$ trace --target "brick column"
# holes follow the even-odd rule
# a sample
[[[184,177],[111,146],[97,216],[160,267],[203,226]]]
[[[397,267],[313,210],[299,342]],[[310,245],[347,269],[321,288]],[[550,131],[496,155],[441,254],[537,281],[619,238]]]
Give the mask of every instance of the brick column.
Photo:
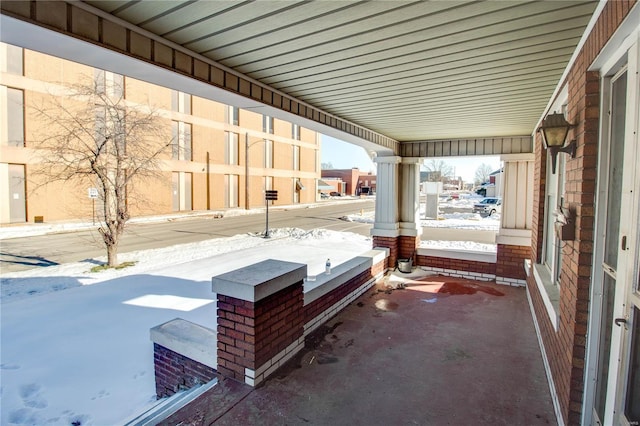
[[[218,296],[218,348],[217,352],[218,364],[218,373],[256,387],[303,347],[304,310],[303,281],[307,274],[307,267],[303,264],[272,260],[268,260],[211,278],[213,290]]]
[[[394,268],[399,254],[399,241],[398,237],[391,237],[379,236],[373,235],[373,248],[385,248],[389,250],[389,256],[386,258],[385,265],[386,268]]]
[[[530,257],[531,251],[530,247],[519,245],[512,245],[498,244],[497,250],[496,269],[496,277],[500,277],[499,283],[515,285],[525,285],[526,277],[526,273],[524,267],[524,261]]]
[[[420,243],[420,238],[417,236],[401,235],[399,238],[399,251],[398,256],[401,258],[411,258],[415,265],[416,261],[417,249]]]

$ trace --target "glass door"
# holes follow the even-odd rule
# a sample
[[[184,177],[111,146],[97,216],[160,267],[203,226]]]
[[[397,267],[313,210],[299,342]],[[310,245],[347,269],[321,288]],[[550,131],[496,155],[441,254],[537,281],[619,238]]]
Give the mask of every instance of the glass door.
[[[596,424],[604,424],[607,401],[610,368],[616,294],[618,251],[618,244],[620,232],[620,222],[623,172],[624,164],[626,94],[627,84],[627,73],[626,69],[612,78],[610,87],[611,99],[609,115],[610,119],[610,129],[607,182],[607,194],[605,214],[605,227],[604,246],[602,265],[603,274],[602,281],[602,307],[600,323],[600,333],[595,391],[594,419]]]

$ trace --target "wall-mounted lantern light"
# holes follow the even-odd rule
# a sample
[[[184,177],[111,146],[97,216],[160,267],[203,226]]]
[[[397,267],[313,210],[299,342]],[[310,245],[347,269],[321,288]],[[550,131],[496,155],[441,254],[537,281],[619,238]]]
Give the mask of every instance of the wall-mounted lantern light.
[[[548,114],[538,130],[542,133],[545,146],[551,156],[552,164],[552,173],[555,174],[556,170],[557,155],[561,152],[568,154],[573,158],[575,155],[576,147],[576,143],[575,139],[570,141],[568,145],[564,146],[568,132],[572,125],[566,121],[562,113]]]

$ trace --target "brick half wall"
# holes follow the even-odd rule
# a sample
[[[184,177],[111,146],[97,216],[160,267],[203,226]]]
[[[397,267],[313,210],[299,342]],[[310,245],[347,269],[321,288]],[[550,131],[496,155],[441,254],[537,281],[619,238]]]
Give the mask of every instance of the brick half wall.
[[[158,399],[170,396],[181,390],[185,390],[197,385],[206,383],[212,380],[216,377],[216,370],[197,361],[191,359],[158,344],[154,342],[154,365],[155,373],[156,395]]]

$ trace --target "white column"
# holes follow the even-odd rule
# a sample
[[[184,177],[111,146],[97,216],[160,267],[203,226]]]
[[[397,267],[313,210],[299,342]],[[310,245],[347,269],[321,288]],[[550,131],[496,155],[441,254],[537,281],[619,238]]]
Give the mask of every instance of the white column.
[[[395,156],[378,156],[374,160],[377,164],[376,188],[375,219],[374,225],[371,231],[371,236],[390,237],[397,237],[399,234],[398,211],[399,200],[398,187],[398,170],[401,157]]]
[[[535,158],[533,154],[514,154],[501,156],[501,159],[504,163],[504,172],[502,178],[502,203],[501,224],[496,243],[509,245],[530,246],[531,242],[531,235],[533,208],[533,187]]]
[[[420,170],[421,158],[402,158],[400,165],[400,184],[399,188],[400,198],[400,221],[399,225],[400,231],[400,235],[411,236],[419,236],[422,232],[422,228],[420,224],[420,214],[419,210],[420,206]]]

